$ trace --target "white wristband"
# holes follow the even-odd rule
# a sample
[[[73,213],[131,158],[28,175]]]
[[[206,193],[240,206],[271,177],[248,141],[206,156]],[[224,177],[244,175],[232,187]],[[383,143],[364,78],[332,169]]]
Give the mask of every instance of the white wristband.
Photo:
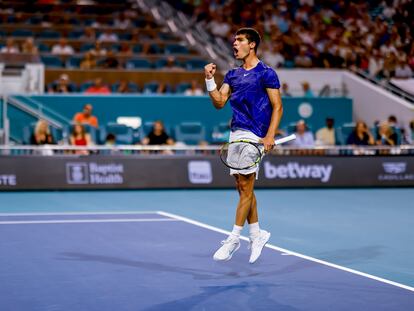
[[[217,87],[216,83],[215,82],[214,77],[210,79],[205,79],[207,91],[210,92],[216,89]]]

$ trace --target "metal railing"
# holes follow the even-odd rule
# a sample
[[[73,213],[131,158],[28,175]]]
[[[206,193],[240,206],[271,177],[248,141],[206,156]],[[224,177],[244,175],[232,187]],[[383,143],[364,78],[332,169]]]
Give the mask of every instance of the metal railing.
[[[211,155],[218,155],[222,146],[218,145],[195,146],[181,145],[175,145],[171,146],[163,145],[153,146],[143,145],[95,146],[49,145],[36,146],[30,145],[0,145],[0,155],[42,155],[46,156],[61,155],[114,155],[137,156],[146,156],[151,155],[162,156]],[[395,146],[397,147],[381,146],[368,146],[364,147],[348,146],[342,146],[324,147],[320,146],[312,148],[302,148],[287,146],[275,148],[269,154],[280,156],[380,156],[384,155],[389,156],[414,156],[414,146],[410,145]]]

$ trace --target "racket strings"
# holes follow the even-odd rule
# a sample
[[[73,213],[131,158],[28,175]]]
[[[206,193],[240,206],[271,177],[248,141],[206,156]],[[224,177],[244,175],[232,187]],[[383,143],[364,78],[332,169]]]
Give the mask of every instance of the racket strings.
[[[243,169],[252,167],[258,163],[261,157],[261,153],[259,149],[254,145],[249,143],[243,142],[233,142],[229,144],[226,144],[223,148],[221,152],[221,158],[224,163],[228,166],[235,169]]]

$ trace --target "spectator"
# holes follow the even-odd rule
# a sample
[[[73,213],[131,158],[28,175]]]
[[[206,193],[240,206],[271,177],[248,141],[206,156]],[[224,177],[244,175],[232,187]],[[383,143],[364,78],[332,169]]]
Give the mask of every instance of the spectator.
[[[123,56],[131,56],[133,53],[133,51],[129,43],[123,42],[122,42],[120,46],[119,54]]]
[[[305,80],[302,84],[303,93],[303,97],[310,98],[311,98],[315,97],[312,90],[311,91],[310,84],[306,81]]]
[[[105,85],[103,83],[102,78],[99,78],[99,77],[94,80],[94,84],[86,89],[85,92],[85,93],[92,94],[107,94],[111,93],[110,89]]]
[[[108,133],[105,140],[105,145],[108,146],[115,146],[116,144],[116,136],[112,133]]]
[[[105,56],[107,54],[107,50],[106,49],[102,47],[101,42],[97,41],[95,44],[94,48],[90,50],[90,53],[94,56],[96,57],[101,56]]]
[[[92,143],[91,136],[87,133],[86,132],[85,128],[81,123],[77,123],[73,125],[73,126],[71,134],[69,138],[70,142],[71,145],[76,146],[90,146]]]
[[[395,72],[394,77],[398,79],[409,79],[413,77],[413,72],[412,70],[406,61],[402,58],[400,58],[395,68]]]
[[[128,81],[125,80],[121,80],[118,87],[116,91],[118,93],[131,93],[131,91],[128,84]]]
[[[379,124],[378,132],[376,142],[377,145],[388,146],[393,146],[397,145],[397,140],[398,138],[396,133],[395,132],[386,121]]]
[[[97,65],[95,55],[91,52],[86,52],[84,58],[81,62],[80,65],[80,69],[87,70],[96,68]]]
[[[292,97],[292,95],[289,90],[289,87],[287,83],[282,83],[281,94],[283,96],[288,97]]]
[[[388,122],[389,126],[393,127],[394,128],[399,128],[398,122],[396,116],[394,115],[390,115],[388,118]]]
[[[114,27],[123,29],[127,29],[130,28],[131,24],[131,20],[129,18],[128,19],[122,11],[116,19],[115,19],[114,23]]]
[[[296,133],[296,138],[293,142],[292,145],[300,148],[310,148],[314,147],[314,138],[312,132],[309,131],[304,120],[301,120],[297,122],[296,126],[296,130],[295,135]]]
[[[2,47],[0,51],[1,53],[14,54],[19,53],[19,49],[18,48],[15,44],[13,38],[8,38],[6,41],[6,46]]]
[[[375,78],[378,77],[378,76],[383,69],[383,64],[384,62],[379,53],[377,50],[374,50],[372,55],[369,58],[369,62],[368,73],[371,77]]]
[[[276,68],[280,67],[284,64],[285,60],[285,59],[281,53],[281,45],[279,44],[273,44],[271,48],[267,45],[264,46],[263,57],[263,61],[268,65],[274,68]]]
[[[54,139],[50,131],[50,129],[47,121],[43,120],[39,120],[36,124],[34,131],[31,136],[30,139],[30,144],[33,145],[55,144]]]
[[[229,24],[230,23],[225,22],[223,16],[219,14],[217,15],[213,15],[212,20],[207,26],[207,27],[211,32],[213,35],[218,36],[224,38],[226,38],[231,28]]]
[[[52,54],[61,55],[72,55],[74,54],[74,50],[72,46],[69,45],[66,38],[60,38],[59,41],[59,43],[54,45],[51,52]]]
[[[192,80],[191,82],[191,86],[189,89],[185,90],[184,95],[189,96],[199,96],[204,95],[204,93],[203,91],[196,80]]]
[[[107,68],[112,69],[120,68],[120,64],[117,58],[114,54],[114,52],[110,50],[109,52],[108,50],[106,57],[103,62],[102,65],[103,68]]]
[[[68,75],[66,74],[61,74],[56,84],[55,84],[50,88],[48,90],[49,93],[68,93],[75,92],[75,90],[71,84],[70,85],[70,80]]]
[[[27,38],[23,44],[22,47],[22,53],[30,54],[35,55],[39,54],[37,53],[39,52],[37,47],[34,43],[34,39],[32,38]]]
[[[326,126],[320,129],[316,132],[316,139],[317,144],[325,146],[334,146],[336,143],[334,123],[334,119],[330,117],[329,117],[327,118],[326,119]]]
[[[410,144],[414,144],[414,120],[412,120],[409,124],[410,132],[408,136],[408,141],[409,139]]]
[[[87,104],[83,106],[83,111],[81,112],[76,113],[73,119],[75,123],[83,124],[87,124],[96,128],[98,127],[98,121],[97,117],[92,115],[93,106],[91,104]]]
[[[307,49],[305,46],[301,46],[300,49],[299,54],[294,58],[294,62],[296,67],[300,67],[307,68],[312,67],[312,59],[307,55],[306,54]]]
[[[113,32],[111,28],[108,28],[99,36],[98,41],[101,42],[112,42],[114,43],[119,41],[118,35],[114,33]]]
[[[366,146],[370,145],[374,145],[375,143],[373,135],[371,134],[365,122],[359,121],[358,121],[352,133],[348,136],[347,141],[347,145]]]
[[[96,40],[96,34],[94,28],[90,27],[86,27],[84,31],[84,33],[80,38],[80,40],[87,42],[95,42]]]
[[[174,141],[169,137],[165,130],[164,125],[162,121],[159,120],[154,122],[152,131],[148,134],[148,136],[143,139],[142,142],[143,145],[173,145]]]
[[[176,60],[173,56],[169,56],[167,59],[165,66],[161,69],[167,71],[185,71],[183,67],[181,67],[177,64]]]

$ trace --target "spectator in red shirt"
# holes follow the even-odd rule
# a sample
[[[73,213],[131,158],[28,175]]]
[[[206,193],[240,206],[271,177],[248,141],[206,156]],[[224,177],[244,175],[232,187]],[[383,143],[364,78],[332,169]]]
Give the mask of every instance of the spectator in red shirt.
[[[102,78],[96,78],[93,85],[86,89],[85,92],[85,93],[96,94],[107,94],[111,93],[110,89],[105,85],[102,82]]]

